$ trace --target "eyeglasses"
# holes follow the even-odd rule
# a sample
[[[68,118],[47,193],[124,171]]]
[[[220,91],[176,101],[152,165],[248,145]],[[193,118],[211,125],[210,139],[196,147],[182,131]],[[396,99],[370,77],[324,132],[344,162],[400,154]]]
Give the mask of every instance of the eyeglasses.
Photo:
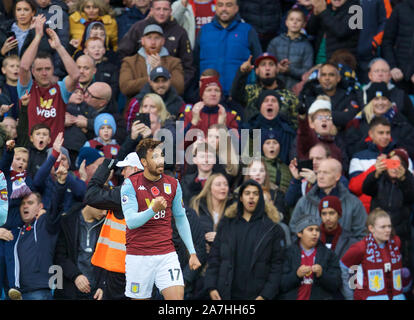
[[[92,93],[91,94],[88,88],[85,90],[85,94],[86,94],[92,98],[99,100],[106,100],[105,98],[99,97],[94,96]]]
[[[332,120],[332,116],[320,115],[319,115],[315,117],[317,118],[315,119],[320,120],[325,120],[329,121]]]

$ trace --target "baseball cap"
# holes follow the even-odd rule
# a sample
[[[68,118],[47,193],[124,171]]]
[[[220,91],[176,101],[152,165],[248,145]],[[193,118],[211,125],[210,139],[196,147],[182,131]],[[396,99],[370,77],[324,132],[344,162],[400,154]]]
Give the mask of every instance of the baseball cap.
[[[144,30],[143,35],[144,36],[150,33],[158,33],[162,35],[164,35],[162,28],[158,25],[154,24],[149,24],[151,25],[147,25]]]
[[[254,63],[256,68],[262,60],[266,59],[270,59],[274,61],[276,65],[278,62],[278,61],[275,56],[274,56],[267,52],[264,52],[256,58]]]
[[[136,152],[132,152],[128,154],[123,161],[121,161],[117,162],[116,166],[119,167],[125,167],[127,166],[138,167],[138,169],[143,170],[145,170],[144,169]]]
[[[170,79],[171,77],[171,76],[168,70],[162,66],[161,66],[154,68],[150,73],[150,79],[151,81],[155,81],[157,78],[162,77],[167,78],[165,79]]]

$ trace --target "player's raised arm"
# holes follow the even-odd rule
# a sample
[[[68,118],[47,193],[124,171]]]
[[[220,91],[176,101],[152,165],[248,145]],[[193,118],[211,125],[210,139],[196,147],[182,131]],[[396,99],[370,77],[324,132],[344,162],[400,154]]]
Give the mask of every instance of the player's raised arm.
[[[176,194],[173,201],[172,206],[172,212],[175,218],[176,226],[180,236],[184,243],[190,254],[189,266],[191,270],[195,270],[201,266],[201,264],[197,257],[192,238],[191,229],[185,212],[185,208],[183,207],[182,194],[182,190],[179,182],[177,180],[177,187]]]
[[[126,223],[129,229],[134,229],[142,226],[149,220],[158,212],[165,209],[167,206],[166,200],[162,197],[158,197],[154,199],[153,204],[149,208],[144,211],[139,212],[138,204],[135,191],[130,179],[126,179],[124,183],[121,188],[121,200],[122,208]]]

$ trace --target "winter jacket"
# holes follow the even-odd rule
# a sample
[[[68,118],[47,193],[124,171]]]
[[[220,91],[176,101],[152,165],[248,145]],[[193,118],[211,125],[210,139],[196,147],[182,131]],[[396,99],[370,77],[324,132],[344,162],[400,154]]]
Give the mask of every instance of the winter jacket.
[[[314,275],[310,298],[310,300],[332,300],[334,295],[339,291],[341,284],[341,272],[339,266],[339,260],[336,254],[327,248],[319,241],[316,250],[315,264],[319,264],[322,268],[322,275],[318,278]],[[290,300],[297,300],[298,294],[298,290],[301,285],[301,279],[297,275],[297,270],[301,265],[301,248],[299,243],[293,243],[292,245],[284,250],[283,259],[284,260],[281,278],[280,291],[280,295],[277,299]]]
[[[126,7],[122,8],[122,13],[116,17],[117,24],[118,28],[118,42],[120,42],[123,37],[128,31],[132,26],[135,23],[146,18],[147,17],[149,13],[149,9],[143,14],[135,5],[130,8]]]
[[[121,67],[119,77],[119,85],[122,93],[126,95],[128,99],[131,98],[140,92],[143,87],[148,81],[149,75],[145,57],[145,49],[140,49],[138,54],[124,58]],[[167,54],[161,54],[163,51],[159,54],[161,55],[161,65],[169,71],[171,75],[171,84],[177,91],[181,95],[184,91],[184,71],[180,59]]]
[[[315,55],[316,57],[320,46],[323,35],[326,35],[326,55],[328,61],[335,50],[342,49],[348,49],[352,54],[356,55],[359,36],[359,28],[351,28],[349,22],[353,15],[353,11],[348,9],[354,5],[359,5],[359,0],[347,0],[342,6],[335,11],[332,10],[332,4],[328,4],[326,9],[318,15],[312,15],[307,25],[307,31],[312,35],[317,35],[318,37],[316,45]]]
[[[257,107],[257,99],[264,88],[263,86],[258,83],[251,84],[247,84],[249,73],[243,73],[238,69],[233,81],[231,95],[232,99],[241,104],[244,108],[244,118],[248,120],[260,113],[259,109]],[[281,97],[280,113],[284,115],[285,119],[291,123],[293,129],[297,130],[297,108],[299,101],[297,96],[290,90],[286,89],[283,81],[278,78],[277,82],[278,86],[274,91],[280,95]]]
[[[386,22],[391,13],[392,9],[389,0],[362,0],[361,5],[363,14],[362,21],[363,25],[360,31],[358,46],[357,51],[359,57],[366,61],[370,60],[374,57],[373,53],[381,46]]]
[[[118,46],[118,28],[116,20],[107,14],[99,17],[96,21],[99,21],[103,23],[105,28],[106,34],[106,48],[117,52]],[[76,11],[69,16],[70,32],[70,39],[76,39],[82,41],[84,38],[85,24],[88,23],[86,14],[83,12]],[[83,49],[80,43],[78,49]]]
[[[224,29],[219,22],[216,15],[212,22],[204,25],[198,33],[194,50],[195,64],[199,69],[199,75],[205,70],[211,68],[216,70],[220,75],[220,82],[223,88],[223,92],[225,96],[229,96],[235,74],[242,64],[252,55],[254,61],[262,52],[261,46],[256,32],[252,26],[242,21],[240,17],[236,16],[230,24]]]
[[[209,291],[216,289],[224,301],[236,298],[251,299],[261,296],[265,299],[273,299],[278,293],[281,274],[282,258],[282,251],[285,241],[282,228],[277,223],[280,218],[275,207],[265,204],[261,187],[250,179],[241,186],[241,193],[249,185],[256,185],[260,191],[259,201],[253,214],[248,222],[242,218],[243,212],[243,204],[239,201],[228,208],[218,227],[217,233],[210,252],[205,280],[205,288]],[[241,234],[242,230],[247,228],[249,232]],[[243,236],[243,245],[238,243]],[[234,297],[237,292],[240,297]],[[244,279],[240,278],[243,273]]]
[[[98,267],[92,265],[94,275],[96,283],[95,286],[91,286],[91,293],[89,294],[82,293],[75,285],[75,281],[78,276],[83,274],[78,265],[78,258],[80,245],[79,241],[80,227],[81,212],[85,205],[81,204],[75,204],[70,210],[69,212],[62,215],[60,224],[61,230],[58,237],[56,247],[54,260],[55,264],[61,266],[63,271],[63,283],[62,289],[56,289],[54,293],[55,299],[67,299],[72,300],[92,298],[98,288],[104,289],[104,270]],[[95,234],[93,238],[98,239],[105,217],[100,220],[95,222],[89,231],[87,237],[89,237],[91,232]],[[93,250],[95,250],[96,243],[90,245],[93,246]]]
[[[50,267],[54,265],[53,261],[56,243],[60,227],[60,220],[63,209],[63,199],[67,185],[62,185],[56,182],[50,192],[51,204],[50,208],[46,208],[46,212],[36,219],[28,226],[22,225],[18,233],[18,237],[15,244],[14,254],[15,262],[15,275],[16,273],[15,286],[23,293],[44,289],[49,289],[49,286],[51,274],[49,273]]]
[[[410,75],[409,68],[412,63],[412,58],[414,54],[414,0],[406,0],[395,7],[385,26],[382,47],[383,56],[389,64],[391,69],[398,68],[403,72],[405,81],[410,81]]]
[[[267,119],[260,113],[255,116],[249,120],[249,127],[251,130],[258,129],[272,129],[279,132],[279,134],[281,137],[279,142],[280,146],[280,152],[278,157],[286,164],[289,164],[290,161],[289,156],[289,152],[291,148],[296,135],[295,130],[291,127],[289,123],[282,114],[278,114],[274,119],[270,120]],[[273,179],[272,182],[276,182]]]
[[[66,148],[70,151],[79,151],[86,141],[91,140],[94,136],[94,130],[86,132],[82,131],[83,130],[75,125],[65,127],[64,136],[65,137],[63,145]],[[89,120],[93,121],[94,119],[95,110],[84,102],[80,104],[76,104],[72,103],[67,104],[66,112],[74,116],[80,115],[84,116]]]
[[[299,37],[292,40],[288,35],[284,33],[278,36],[271,41],[268,46],[267,51],[274,56],[280,61],[287,58],[290,62],[289,69],[286,73],[279,74],[278,77],[285,82],[286,88],[291,89],[294,85],[302,80],[302,75],[312,67],[314,59],[313,48],[307,38],[307,37],[301,34]]]
[[[170,55],[180,59],[183,67],[185,87],[187,87],[189,83],[193,78],[195,73],[195,69],[193,65],[193,57],[190,43],[186,31],[178,24],[176,20],[171,17],[168,21],[161,25],[164,33],[165,42],[164,46],[168,51]],[[152,24],[158,24],[154,18],[150,17],[149,18],[139,21],[132,25],[130,29],[121,40],[119,44],[119,50],[120,60],[127,56],[131,56],[137,53],[141,45],[140,40],[146,26]]]
[[[392,226],[395,230],[397,235],[403,240],[410,240],[411,229],[409,223],[410,219],[410,215],[414,201],[414,178],[411,172],[407,171],[406,172],[404,181],[397,180],[394,183],[390,178],[387,173],[382,173],[379,178],[375,178],[375,171],[372,171],[364,180],[362,188],[363,193],[371,196],[371,208],[381,208],[390,214]]]
[[[111,62],[105,56],[102,62],[96,64],[96,72],[94,76],[93,82],[104,82],[110,85],[112,90],[112,99],[117,101],[120,89],[119,86],[119,67],[115,64]]]
[[[92,207],[103,210],[111,210],[114,214],[117,219],[124,219],[121,204],[120,186],[114,187],[113,188],[105,186],[105,184],[110,174],[113,164],[113,159],[105,159],[95,172],[88,184],[86,193],[84,199],[84,203]]]
[[[349,190],[354,194],[359,197],[365,208],[367,213],[370,213],[370,208],[371,198],[363,193],[362,189],[363,183],[368,174],[375,170],[375,165],[377,157],[382,153],[387,154],[392,151],[395,147],[395,143],[391,142],[387,147],[380,151],[376,145],[372,142],[368,142],[367,149],[361,151],[355,154],[351,160],[349,170],[349,175],[350,179],[349,186]]]
[[[358,152],[364,150],[371,139],[368,137],[369,126],[364,113],[359,113],[349,124],[345,134],[347,149],[350,155],[354,155]],[[411,158],[414,158],[414,146],[412,142],[414,138],[414,126],[412,126],[400,112],[396,112],[392,119],[388,119],[391,123],[391,134],[392,140],[396,147],[401,147],[407,150]]]
[[[340,199],[342,207],[342,215],[339,222],[343,229],[347,230],[352,233],[353,237],[361,240],[365,234],[366,227],[365,224],[367,216],[365,209],[360,200],[347,189],[342,183],[338,183],[335,188],[331,191],[330,195],[335,195]],[[318,208],[320,200],[326,195],[316,184],[306,195],[301,197],[294,209],[289,224],[292,233],[296,235],[296,225],[301,216],[308,214],[314,215],[321,224],[321,220]]]
[[[254,27],[258,34],[274,33],[278,33],[280,27],[282,10],[282,6],[281,1],[277,0],[239,0],[239,10],[240,14],[244,21],[245,21]],[[263,48],[264,51],[267,48]]]

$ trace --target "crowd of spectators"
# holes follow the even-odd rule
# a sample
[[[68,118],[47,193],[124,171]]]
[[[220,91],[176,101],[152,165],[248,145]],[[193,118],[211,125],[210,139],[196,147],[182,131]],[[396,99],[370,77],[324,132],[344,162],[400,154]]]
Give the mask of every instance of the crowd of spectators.
[[[414,270],[414,27],[414,0],[174,0],[0,0],[0,289],[3,299],[125,299],[125,221],[122,213],[120,191],[123,180],[143,169],[135,151],[139,142],[147,137],[162,140],[165,154],[165,173],[179,180],[197,254],[203,267],[190,271],[186,250],[173,225],[173,238],[182,268],[185,285],[185,299],[413,299],[412,278]],[[63,280],[50,287],[51,266],[59,266]],[[353,267],[358,265],[358,282],[352,283]],[[154,288],[153,299],[160,299],[160,293]],[[115,228],[122,234],[109,233]]]

